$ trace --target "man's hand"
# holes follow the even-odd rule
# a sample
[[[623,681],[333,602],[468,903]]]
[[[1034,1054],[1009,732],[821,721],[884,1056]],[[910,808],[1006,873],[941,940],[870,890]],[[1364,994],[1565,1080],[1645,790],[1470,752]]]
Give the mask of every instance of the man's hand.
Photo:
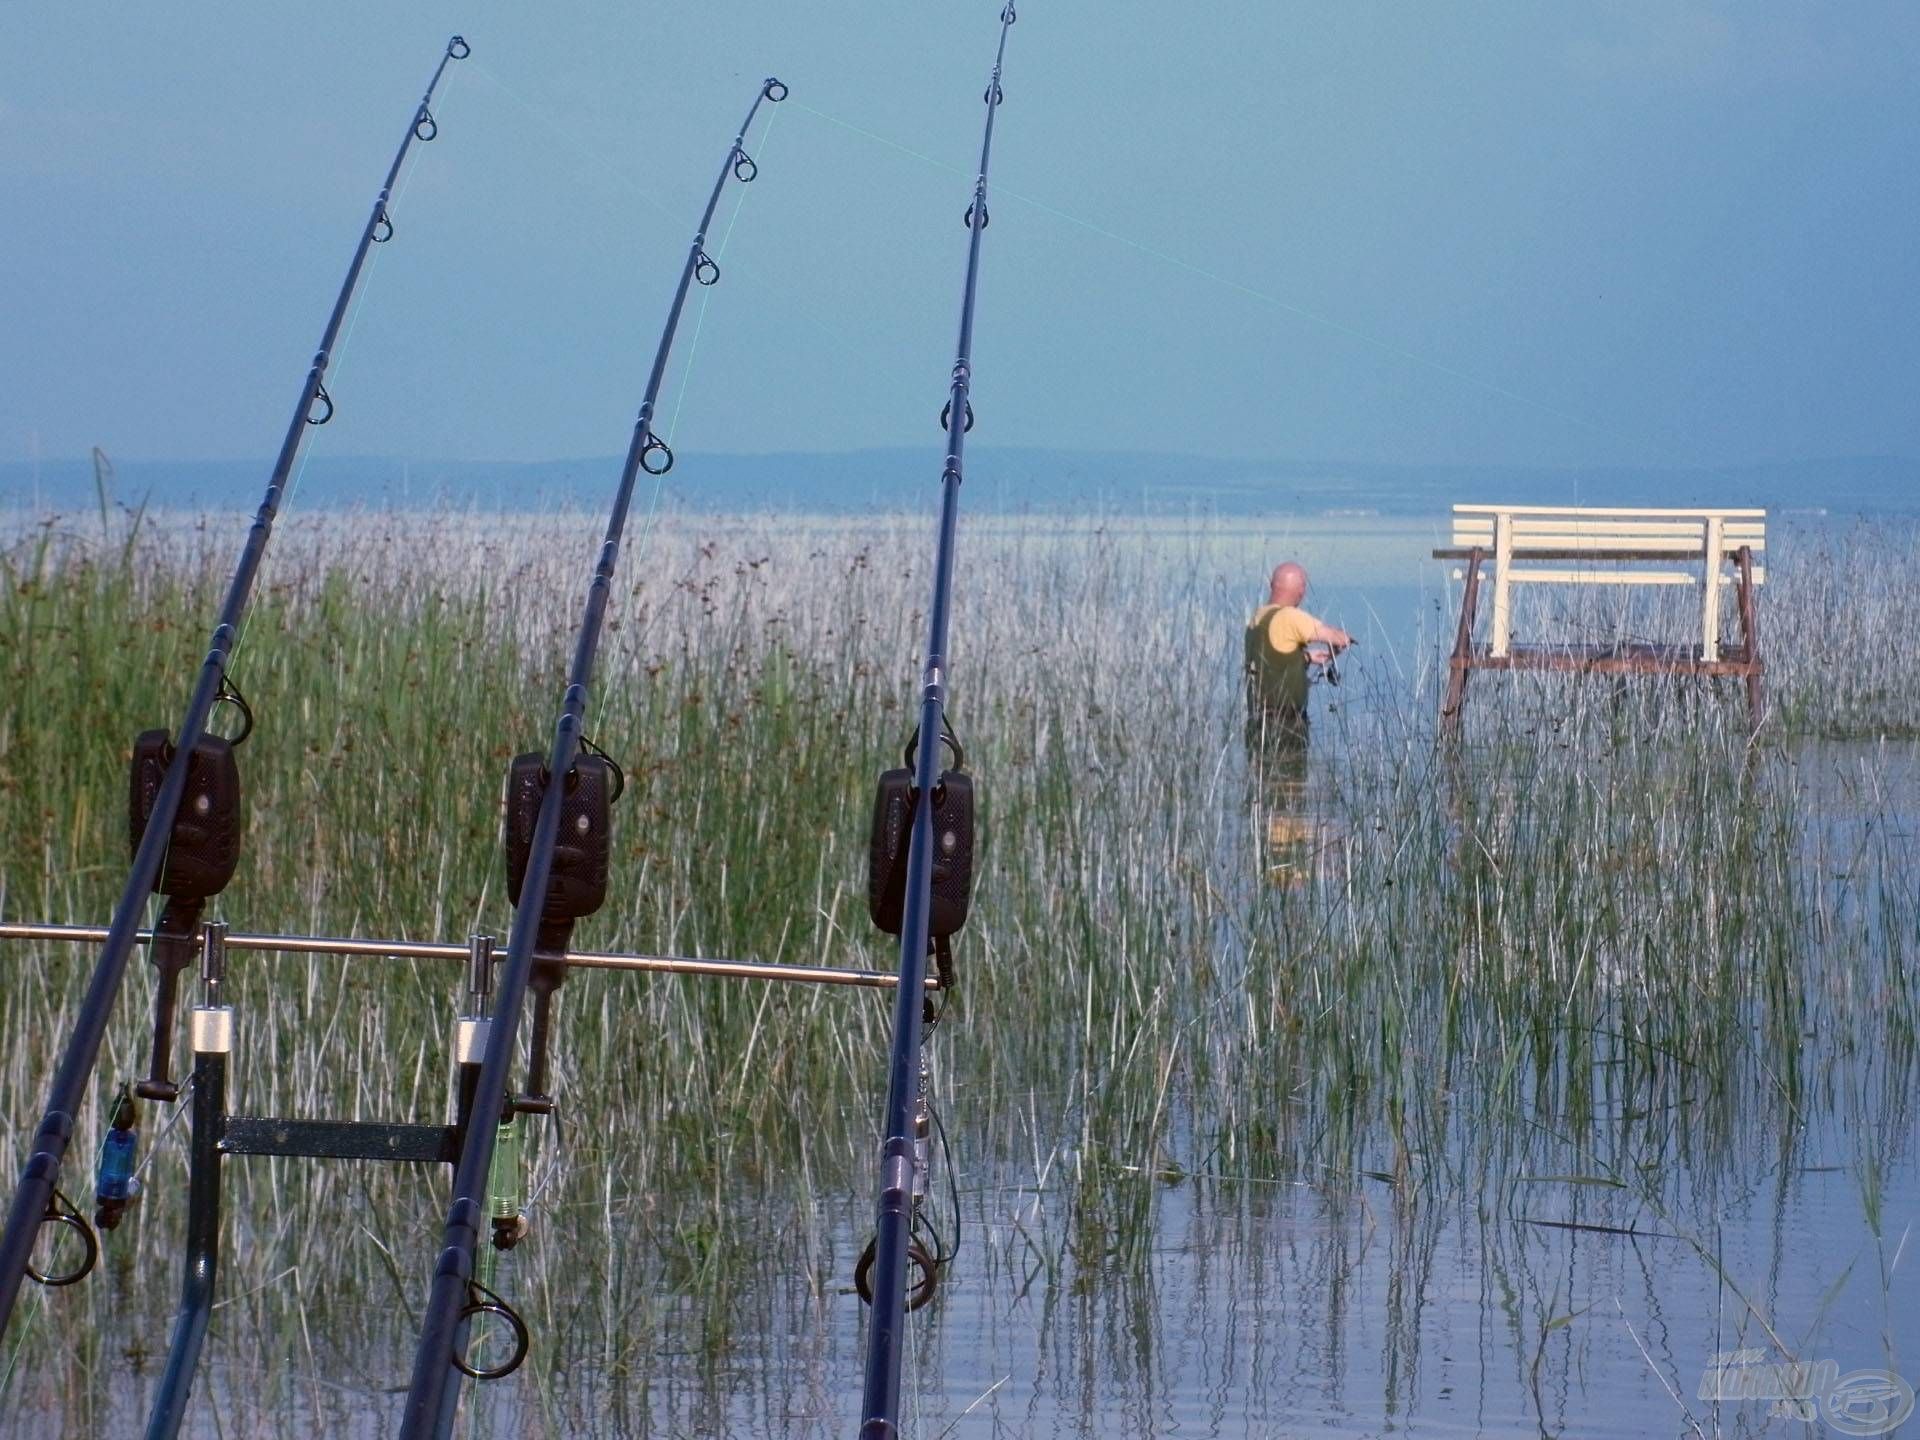
[[[1334,655],[1340,653],[1355,643],[1353,637],[1343,630],[1323,624],[1319,624],[1313,643],[1326,645]]]

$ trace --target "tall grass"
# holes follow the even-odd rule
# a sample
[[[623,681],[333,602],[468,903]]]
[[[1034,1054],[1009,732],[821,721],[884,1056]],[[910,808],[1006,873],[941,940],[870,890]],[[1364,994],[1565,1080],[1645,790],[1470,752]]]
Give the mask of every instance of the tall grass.
[[[1920,928],[1891,760],[1858,756],[1842,803],[1804,777],[1796,736],[1911,733],[1920,682],[1889,649],[1915,602],[1897,586],[1818,566],[1771,576],[1766,612],[1844,614],[1869,679],[1835,686],[1830,661],[1788,642],[1771,649],[1777,724],[1755,742],[1738,696],[1708,687],[1475,677],[1464,743],[1437,745],[1431,722],[1441,673],[1428,651],[1410,676],[1357,667],[1343,691],[1324,690],[1306,765],[1247,752],[1235,664],[1246,583],[1233,545],[1141,527],[997,522],[971,528],[955,618],[954,720],[982,786],[984,854],[957,1000],[937,1040],[936,1093],[970,1180],[1022,1175],[1052,1202],[984,1247],[984,1272],[1065,1295],[1078,1275],[1143,1279],[1167,1185],[1307,1182],[1336,1213],[1383,1184],[1410,1216],[1432,1216],[1433,1196],[1496,1194],[1527,1176],[1571,1176],[1578,1215],[1678,1214],[1737,1185],[1756,1129],[1791,1152],[1813,1116],[1910,1106],[1917,1004],[1908,961]],[[796,1364],[790,1335],[844,1326],[845,1215],[865,1203],[888,1019],[880,996],[581,973],[561,991],[556,1083],[564,1111],[542,1145],[542,1233],[502,1266],[543,1338],[534,1372],[480,1418],[524,1433],[670,1428],[685,1353],[719,1395],[745,1384],[740,1346]],[[590,712],[590,734],[626,767],[612,898],[578,944],[892,968],[863,911],[871,778],[905,743],[927,580],[924,523],[682,518],[629,551]],[[501,774],[514,751],[545,746],[591,538],[569,517],[311,516],[282,535],[232,672],[261,721],[240,755],[249,805],[244,862],[219,911],[239,929],[446,937],[508,928],[496,834]],[[172,723],[223,583],[233,536],[161,516],[125,537],[41,527],[0,555],[0,904],[8,917],[99,922],[117,893],[126,854],[123,763],[134,731]],[[405,1367],[404,1323],[427,1271],[440,1177],[396,1168],[253,1161],[230,1164],[231,1223],[213,1361],[229,1434],[309,1423],[366,1424]],[[428,1119],[444,1114],[458,966],[237,956],[235,1108],[258,1113]],[[185,1168],[176,1131],[105,1277],[36,1311],[9,1393],[63,1425],[120,1427],[126,1348],[156,1343]],[[0,1080],[7,1152],[17,1154],[92,956],[16,945],[0,975]],[[100,1090],[144,1064],[145,986],[129,983],[110,1036]],[[811,1358],[847,1389],[845,1336]],[[97,1115],[78,1138],[72,1172],[99,1136]]]

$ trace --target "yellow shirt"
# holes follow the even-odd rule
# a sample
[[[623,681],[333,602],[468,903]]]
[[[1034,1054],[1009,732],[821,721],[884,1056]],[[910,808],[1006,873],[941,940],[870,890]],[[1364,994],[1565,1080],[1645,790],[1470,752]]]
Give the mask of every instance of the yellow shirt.
[[[1302,715],[1306,709],[1308,684],[1306,645],[1318,631],[1318,621],[1298,607],[1263,606],[1249,622],[1245,635],[1245,671],[1248,683],[1249,716],[1263,711]]]
[[[1266,637],[1274,651],[1283,655],[1292,654],[1313,640],[1319,631],[1320,625],[1317,619],[1299,607],[1290,606],[1276,609],[1266,624]]]

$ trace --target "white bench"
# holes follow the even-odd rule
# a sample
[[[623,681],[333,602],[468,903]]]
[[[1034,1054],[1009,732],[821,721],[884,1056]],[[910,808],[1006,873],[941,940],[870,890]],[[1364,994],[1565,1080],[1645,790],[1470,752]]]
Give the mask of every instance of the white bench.
[[[1764,509],[1599,508],[1460,504],[1453,507],[1451,547],[1433,550],[1434,557],[1463,560],[1465,587],[1442,718],[1452,726],[1463,703],[1468,673],[1475,668],[1580,670],[1607,673],[1730,675],[1744,677],[1754,724],[1761,720],[1763,699],[1754,592],[1766,576],[1757,559],[1766,549]],[[1699,645],[1624,643],[1515,646],[1511,638],[1512,594],[1516,584],[1573,584],[1699,586],[1702,592]],[[1479,646],[1474,639],[1482,572],[1492,569],[1492,600],[1488,642]],[[1725,588],[1732,585],[1742,632],[1738,644],[1724,644],[1720,637]]]

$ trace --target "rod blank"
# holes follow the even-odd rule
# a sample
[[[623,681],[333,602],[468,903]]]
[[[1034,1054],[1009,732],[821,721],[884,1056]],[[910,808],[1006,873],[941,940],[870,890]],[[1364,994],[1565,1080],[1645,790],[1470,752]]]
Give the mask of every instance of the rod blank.
[[[913,1204],[915,1125],[923,1022],[921,989],[927,972],[934,839],[932,803],[945,718],[948,637],[965,435],[974,420],[969,400],[974,309],[983,232],[987,224],[987,178],[995,116],[1004,97],[1000,85],[1008,32],[1016,17],[1012,0],[1002,9],[999,46],[983,101],[986,111],[979,171],[966,215],[969,243],[957,346],[948,401],[942,417],[947,439],[934,579],[922,682],[914,809],[908,863],[877,1201],[877,1230],[860,1436],[865,1440],[892,1440],[897,1437]]]

